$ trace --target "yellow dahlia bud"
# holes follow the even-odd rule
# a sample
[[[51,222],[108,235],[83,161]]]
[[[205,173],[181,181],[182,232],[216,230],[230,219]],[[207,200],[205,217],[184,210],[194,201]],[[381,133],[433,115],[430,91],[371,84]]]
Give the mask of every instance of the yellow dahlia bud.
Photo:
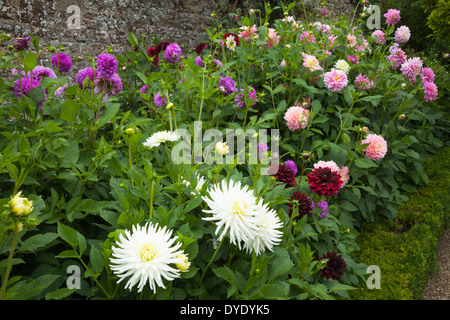
[[[131,136],[132,135],[136,134],[135,133],[135,130],[131,128],[127,128],[129,129],[126,129],[126,134]]]
[[[223,156],[229,152],[229,147],[225,144],[227,143],[220,142],[216,144],[215,149],[217,153]]]
[[[188,271],[189,267],[190,267],[190,263],[186,254],[182,254],[177,256],[177,258],[181,260],[181,262],[177,263],[176,266],[181,272],[185,272]]]
[[[16,223],[10,228],[12,231],[16,231],[17,233],[23,230],[23,224],[21,223]]]
[[[28,200],[29,199],[20,197],[21,193],[21,191],[20,191],[11,199],[9,203],[11,210],[12,213],[17,216],[25,216],[32,212],[33,208],[33,202]]]
[[[174,106],[173,103],[169,102],[171,103],[168,103],[168,105],[166,107],[167,110],[171,110],[173,107]]]

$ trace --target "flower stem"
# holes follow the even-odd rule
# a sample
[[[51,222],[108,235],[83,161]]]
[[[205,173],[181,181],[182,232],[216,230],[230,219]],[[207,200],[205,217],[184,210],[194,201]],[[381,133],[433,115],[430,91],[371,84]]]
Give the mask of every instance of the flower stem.
[[[201,284],[206,273],[206,272],[212,263],[216,256],[220,248],[224,241],[225,237],[223,237],[217,248],[214,253],[211,259],[205,268],[200,279],[199,283],[201,286]]]
[[[16,244],[18,239],[18,226],[19,225],[15,224],[14,229],[14,236],[10,252],[8,259],[7,269],[6,270],[4,278],[0,295],[0,300],[3,300],[5,294],[9,276],[10,273],[12,268],[12,261]]]

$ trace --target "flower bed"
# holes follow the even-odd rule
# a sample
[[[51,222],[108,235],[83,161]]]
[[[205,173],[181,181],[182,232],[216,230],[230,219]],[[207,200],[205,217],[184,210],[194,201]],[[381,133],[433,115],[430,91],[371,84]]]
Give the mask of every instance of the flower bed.
[[[122,56],[113,55],[109,48],[90,59],[92,67],[78,70],[74,81],[64,74],[73,67],[69,56],[59,52],[51,59],[51,67],[38,66],[40,50],[39,39],[32,37],[14,41],[12,51],[3,54],[0,67],[9,71],[14,79],[0,81],[2,107],[0,147],[2,255],[2,299],[55,299],[70,298],[148,299],[314,299],[349,298],[348,291],[365,282],[367,265],[354,259],[359,247],[356,240],[360,225],[379,215],[395,218],[397,205],[408,199],[401,192],[415,192],[415,186],[428,181],[421,164],[429,149],[443,144],[433,136],[433,123],[443,114],[429,105],[438,95],[434,72],[417,57],[407,57],[401,46],[409,39],[408,26],[399,26],[400,12],[388,10],[383,29],[366,35],[361,32],[364,21],[349,19],[327,24],[326,17],[312,24],[296,20],[289,12],[293,5],[283,9],[286,16],[269,26],[270,6],[263,12],[249,12],[238,29],[222,30],[220,25],[208,31],[209,39],[184,56],[179,44],[160,41],[150,47],[133,33],[128,37],[133,50]],[[80,277],[66,275],[77,271]]]

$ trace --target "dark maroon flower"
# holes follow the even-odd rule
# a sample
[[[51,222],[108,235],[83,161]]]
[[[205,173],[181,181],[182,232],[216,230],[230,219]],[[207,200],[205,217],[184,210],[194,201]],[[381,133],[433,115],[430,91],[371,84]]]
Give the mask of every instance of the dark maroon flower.
[[[160,41],[162,42],[158,43],[156,47],[155,47],[158,53],[159,53],[167,48],[167,46],[171,43],[166,41]]]
[[[158,51],[157,51],[156,47],[151,47],[147,49],[148,56],[150,57],[154,57],[153,62],[154,65],[158,65],[159,61]]]
[[[277,181],[283,182],[286,184],[286,188],[292,187],[296,184],[295,178],[295,174],[287,167],[283,165],[280,165],[277,172],[274,172],[273,167],[269,168],[269,174],[275,177]]]
[[[289,216],[291,216],[293,212],[294,208],[294,203],[295,201],[299,212],[299,215],[295,217],[295,221],[301,219],[306,214],[309,218],[312,214],[313,204],[310,198],[304,193],[300,191],[298,191],[293,193],[291,197],[291,201],[289,204]]]
[[[226,32],[223,37],[223,40],[226,40],[230,35],[233,36],[233,37],[235,41],[237,47],[240,43],[240,41],[238,35],[237,35],[233,33]]]
[[[199,56],[203,50],[207,47],[207,44],[202,42],[200,43],[196,46],[195,51]]]
[[[30,37],[26,37],[24,38],[16,38],[13,43],[13,46],[16,50],[21,51],[28,48],[29,44]]]
[[[328,260],[326,265],[321,271],[321,277],[326,277],[327,279],[331,278],[335,280],[339,280],[340,278],[344,273],[346,267],[346,263],[344,259],[342,259],[342,255],[336,255],[336,252],[333,251],[331,254],[329,251],[317,260],[329,259]]]
[[[311,173],[307,175],[307,180],[309,184],[311,191],[321,196],[325,196],[327,197],[331,195],[337,195],[339,191],[342,186],[343,182],[339,173],[333,171],[329,168],[325,167],[320,167],[314,169]]]

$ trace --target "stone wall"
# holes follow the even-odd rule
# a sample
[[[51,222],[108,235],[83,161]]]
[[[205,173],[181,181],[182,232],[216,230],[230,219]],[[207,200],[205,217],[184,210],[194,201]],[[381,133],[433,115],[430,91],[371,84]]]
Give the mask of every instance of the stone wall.
[[[208,37],[204,29],[210,26],[211,13],[216,9],[218,1],[200,0],[194,1],[188,0],[65,0],[0,0],[0,29],[14,37],[25,37],[29,32],[41,38],[41,47],[51,45],[55,47],[61,44],[65,46],[65,52],[73,58],[79,56],[84,57],[86,53],[94,57],[102,52],[107,46],[111,46],[117,55],[131,49],[128,40],[128,36],[131,31],[138,35],[144,34],[148,36],[148,45],[153,36],[157,36],[163,40],[179,43],[187,48],[193,49],[200,40]],[[343,14],[354,9],[354,0],[328,0],[327,6],[332,14]],[[72,5],[79,9],[79,28],[68,28],[68,22],[72,24],[76,22],[73,18],[76,11],[69,10]],[[304,0],[305,4],[311,8],[320,6],[320,0]],[[230,10],[241,2],[234,0],[228,0]],[[44,61],[50,57],[50,53],[43,53],[42,57]],[[88,63],[86,59],[79,64]]]
[[[100,54],[107,46],[111,46],[116,54],[132,49],[128,42],[128,36],[131,31],[140,37],[141,33],[149,36],[148,44],[153,34],[165,40],[183,44],[188,48],[194,48],[198,41],[208,36],[203,28],[208,27],[211,13],[215,6],[214,1],[202,0],[198,1],[184,0],[86,0],[0,0],[0,29],[14,37],[25,37],[29,32],[41,38],[42,47],[49,45],[55,46],[64,45],[66,53],[72,57],[83,56],[87,53],[92,56]],[[68,21],[73,27],[76,11],[68,10],[70,6],[78,6],[80,15],[80,27],[72,29],[68,27]],[[50,57],[43,54],[44,59]]]

